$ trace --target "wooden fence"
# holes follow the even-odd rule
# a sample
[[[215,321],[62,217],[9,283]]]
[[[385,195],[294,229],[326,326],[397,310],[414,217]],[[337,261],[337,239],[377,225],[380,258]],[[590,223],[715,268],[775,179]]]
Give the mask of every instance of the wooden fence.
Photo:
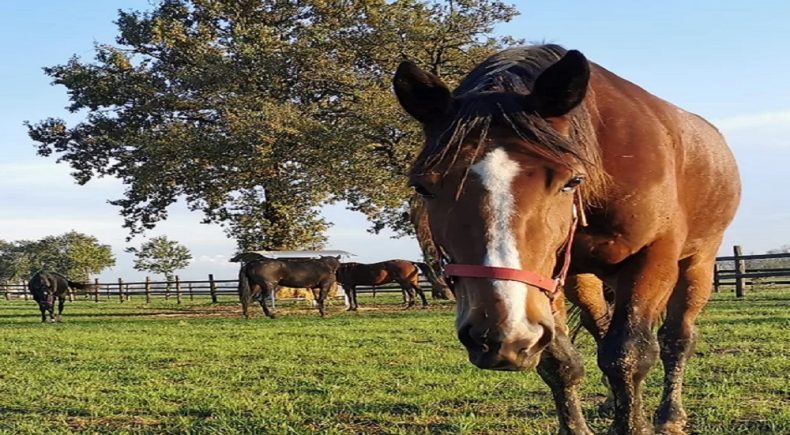
[[[207,280],[200,280],[182,281],[177,275],[173,281],[153,281],[147,277],[144,281],[132,282],[127,282],[120,278],[115,282],[94,282],[94,291],[79,291],[68,295],[70,301],[76,296],[86,296],[96,302],[112,300],[122,302],[133,299],[142,300],[148,303],[154,298],[174,299],[179,305],[185,300],[192,300],[196,297],[210,297],[213,303],[218,302],[218,296],[230,296],[237,298],[238,279],[215,279],[213,274],[209,274]],[[0,284],[0,297],[7,299],[32,299],[26,283],[17,284]],[[358,286],[356,291],[360,294],[369,293],[374,297],[379,293],[392,293],[401,291],[399,286],[395,282],[379,286]],[[424,277],[420,277],[419,285],[428,293],[431,288],[430,284]],[[296,299],[280,299],[284,300],[298,300]]]
[[[790,267],[781,264],[790,264],[790,253],[743,255],[741,246],[733,246],[733,256],[717,257],[714,272],[714,288],[717,293],[725,286],[733,286],[737,297],[743,297],[749,287],[756,284],[765,285],[790,285]],[[771,263],[780,263],[780,267],[771,267]],[[766,263],[769,267],[763,267]]]
[[[167,299],[174,299],[180,304],[183,300],[209,296],[214,303],[220,295],[237,297],[238,280],[234,279],[219,280],[214,278],[213,274],[209,274],[207,280],[181,281],[177,275],[173,281],[153,281],[148,278],[138,282],[125,282],[120,278],[115,282],[95,282],[97,291],[88,294],[94,301],[107,300],[115,300],[122,302],[135,298],[144,299],[148,303],[155,297],[163,297]],[[741,246],[733,246],[734,256],[717,257],[714,273],[714,289],[718,293],[722,288],[732,286],[738,297],[743,297],[749,287],[756,284],[767,285],[790,285],[790,267],[762,267],[761,263],[770,265],[771,261],[789,259],[784,263],[790,265],[790,253],[772,254],[742,255]],[[26,283],[0,284],[0,296],[6,299],[19,298],[30,299]],[[399,285],[392,283],[380,286],[359,286],[357,289],[359,294],[370,293],[375,297],[378,293],[400,292]],[[420,285],[424,290],[430,291],[431,285],[421,276]],[[69,300],[73,299],[74,295],[70,293]]]

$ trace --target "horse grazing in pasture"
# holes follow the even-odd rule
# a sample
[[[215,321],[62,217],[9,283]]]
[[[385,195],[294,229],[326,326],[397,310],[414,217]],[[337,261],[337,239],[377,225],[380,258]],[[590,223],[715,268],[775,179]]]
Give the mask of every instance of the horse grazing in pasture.
[[[85,284],[71,281],[66,277],[58,273],[50,272],[38,272],[29,279],[28,287],[32,295],[34,300],[38,303],[41,314],[42,322],[46,322],[46,313],[49,312],[50,322],[60,321],[64,307],[66,296],[69,288],[84,290],[94,289],[94,284]],[[58,301],[58,313],[56,318],[54,314],[54,306],[56,297]]]
[[[591,434],[582,412],[578,390],[583,373],[580,357],[567,336],[565,297],[582,309],[585,326],[597,340],[598,363],[614,394],[613,434],[645,434],[654,432],[642,410],[642,381],[660,355],[665,371],[663,396],[654,418],[655,429],[662,433],[684,433],[687,419],[681,401],[682,378],[695,340],[695,320],[710,296],[715,255],[740,200],[740,183],[735,160],[719,132],[704,119],[668,103],[586,59],[580,52],[550,44],[504,50],[482,62],[452,92],[438,77],[407,61],[400,64],[392,83],[402,107],[423,125],[425,145],[410,171],[410,184],[425,200],[431,232],[457,299],[456,331],[473,364],[486,369],[515,370],[534,368],[551,388],[559,416],[559,433]],[[615,290],[612,307],[603,299],[603,280]],[[665,309],[665,317],[656,338],[651,329]]]
[[[429,305],[423,291],[418,284],[420,269],[427,275],[428,264],[395,259],[371,264],[365,264],[353,262],[342,263],[337,272],[337,280],[345,288],[349,302],[349,311],[356,311],[358,307],[356,285],[382,285],[393,281],[399,284],[402,290],[407,307],[412,307],[415,303],[415,291],[421,298],[423,307]]]
[[[336,272],[340,264],[339,257],[322,257],[318,259],[294,260],[261,259],[248,262],[241,266],[239,274],[239,286],[238,290],[243,310],[244,317],[249,317],[248,308],[251,300],[258,299],[264,314],[273,319],[275,315],[265,306],[265,299],[276,292],[280,286],[313,289],[320,314],[323,318],[325,314],[324,303],[329,289],[336,281]]]

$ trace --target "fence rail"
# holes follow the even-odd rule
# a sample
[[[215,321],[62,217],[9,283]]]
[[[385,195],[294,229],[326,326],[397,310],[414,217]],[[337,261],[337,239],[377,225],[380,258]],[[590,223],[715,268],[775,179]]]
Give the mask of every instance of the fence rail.
[[[737,297],[744,297],[749,287],[756,284],[779,285],[790,285],[790,267],[759,267],[759,263],[768,260],[779,260],[790,259],[790,253],[742,255],[742,247],[737,245],[733,247],[733,256],[717,257],[714,272],[714,290],[719,293],[723,286],[733,286]],[[780,261],[781,265],[790,263],[790,261],[786,260],[786,263]]]
[[[210,273],[207,280],[180,280],[177,275],[173,281],[153,281],[147,278],[143,281],[124,282],[120,277],[116,282],[104,282],[94,281],[96,291],[84,292],[95,301],[116,299],[122,303],[134,297],[144,297],[147,303],[154,297],[175,298],[179,304],[186,298],[202,297],[209,296],[215,304],[220,296],[236,296],[238,283],[237,279],[216,279]],[[752,267],[754,263],[767,260],[790,259],[790,253],[743,255],[741,246],[733,246],[733,256],[717,257],[713,276],[715,292],[720,292],[723,287],[733,286],[737,297],[743,297],[749,287],[758,284],[790,285],[790,267]],[[31,299],[26,283],[0,284],[0,297],[7,299],[18,298]],[[369,293],[375,296],[379,293],[392,293],[401,291],[396,282],[379,286],[358,286],[357,290],[360,294]],[[426,279],[421,276],[419,285],[425,289],[430,289],[430,285]],[[69,300],[73,299],[74,294],[69,294]]]
[[[238,279],[214,279],[213,274],[209,274],[208,280],[190,280],[182,281],[177,275],[173,281],[154,281],[150,280],[125,282],[120,277],[117,282],[104,282],[94,281],[94,290],[72,292],[68,296],[70,301],[77,295],[86,295],[96,302],[110,300],[127,301],[136,297],[145,298],[147,304],[155,297],[174,298],[179,304],[186,299],[192,300],[196,297],[210,297],[215,304],[221,296],[237,296]],[[0,284],[0,297],[7,299],[32,299],[26,283],[10,284]],[[402,291],[397,283],[390,283],[379,286],[357,286],[357,293],[362,294],[369,293],[375,297],[378,293],[394,293]],[[426,291],[430,289],[430,283],[421,275],[419,285]],[[292,298],[282,298],[279,300],[297,300]]]

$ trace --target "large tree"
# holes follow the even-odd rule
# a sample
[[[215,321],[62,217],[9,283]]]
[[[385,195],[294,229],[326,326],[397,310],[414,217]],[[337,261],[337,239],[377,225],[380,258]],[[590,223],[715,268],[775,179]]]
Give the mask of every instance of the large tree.
[[[58,272],[68,276],[71,280],[84,281],[89,279],[91,274],[97,274],[109,267],[115,265],[115,258],[109,245],[99,243],[96,237],[74,231],[71,231],[60,235],[48,236],[36,241],[26,240],[12,242],[0,241],[0,281],[15,281],[27,279],[36,271],[43,270]]]
[[[72,112],[86,112],[86,119],[72,126],[54,117],[27,126],[43,157],[57,152],[60,161],[70,164],[77,182],[85,183],[97,176],[119,177],[127,187],[124,197],[115,200],[132,235],[151,227],[167,216],[167,207],[182,197],[192,209],[204,212],[206,222],[221,222],[242,249],[290,249],[322,246],[327,225],[318,212],[320,205],[341,199],[370,218],[373,232],[389,227],[399,234],[413,234],[409,219],[409,192],[403,175],[421,144],[421,131],[399,108],[391,92],[390,76],[401,59],[412,59],[452,84],[489,53],[516,41],[490,36],[494,25],[514,17],[515,8],[497,0],[430,1],[412,0],[165,0],[149,12],[119,12],[116,44],[98,44],[92,62],[74,57],[65,64],[44,69],[54,83],[68,88]]]

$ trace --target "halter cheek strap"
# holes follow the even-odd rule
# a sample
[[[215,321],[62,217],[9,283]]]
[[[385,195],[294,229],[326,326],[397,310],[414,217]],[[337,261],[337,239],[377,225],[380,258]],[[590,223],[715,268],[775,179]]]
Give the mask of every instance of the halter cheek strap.
[[[574,201],[572,212],[572,222],[565,240],[556,255],[561,258],[562,265],[557,275],[553,278],[547,278],[528,270],[469,264],[454,264],[441,245],[435,244],[438,249],[444,274],[448,284],[452,289],[453,279],[459,277],[504,280],[521,282],[540,289],[553,301],[566,279],[571,260],[571,249],[580,214],[583,216],[580,201]]]

